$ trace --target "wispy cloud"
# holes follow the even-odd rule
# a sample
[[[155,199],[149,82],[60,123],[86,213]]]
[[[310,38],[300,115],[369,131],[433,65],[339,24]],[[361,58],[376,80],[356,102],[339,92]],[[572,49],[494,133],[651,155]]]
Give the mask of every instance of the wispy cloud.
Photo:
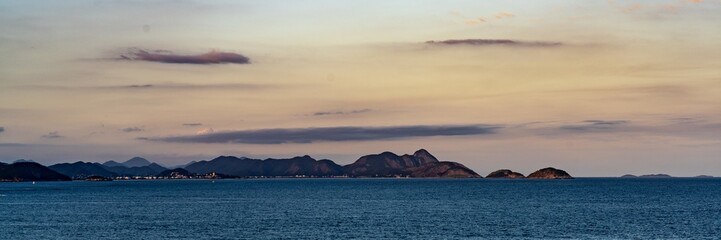
[[[355,114],[364,113],[372,111],[371,109],[358,109],[360,110],[344,111],[326,111],[316,112],[311,115],[315,116],[319,116],[338,115],[342,115]]]
[[[185,126],[190,127],[202,126],[204,124],[200,123],[184,123],[181,125]]]
[[[454,17],[457,18],[467,25],[475,25],[480,24],[486,22],[486,21],[485,17],[474,17],[470,18],[465,16],[459,12],[457,11],[451,11],[449,14]]]
[[[144,129],[140,127],[130,127],[126,128],[120,129],[121,131],[126,132],[139,132],[144,131]]]
[[[489,20],[493,20],[494,17],[497,22],[499,20],[500,20],[504,18],[514,17],[515,15],[511,13],[507,12],[500,12],[498,13],[493,17],[489,18],[488,18],[484,16],[472,17],[468,17],[464,15],[458,11],[451,11],[449,14],[454,17],[462,21],[464,24],[474,26],[472,25],[477,25],[488,22]]]
[[[121,87],[134,88],[148,88],[155,87],[154,85],[150,84],[146,84],[144,85],[135,85],[123,86]]]
[[[122,85],[90,86],[80,86],[36,85],[19,86],[18,89],[43,90],[61,90],[65,91],[70,90],[116,90],[139,91],[164,90],[226,90],[230,89],[237,90],[257,90],[277,87],[272,85],[243,83],[228,83],[206,84],[196,84],[174,83],[162,83],[158,84],[144,84]]]
[[[448,39],[450,40],[436,41],[425,41],[426,44],[441,46],[452,46],[456,45],[461,46],[498,46],[521,47],[556,47],[564,45],[560,42],[536,41],[522,41],[506,39]]]
[[[323,142],[346,141],[365,141],[440,136],[454,136],[473,135],[494,134],[503,126],[493,125],[422,125],[418,126],[400,126],[378,127],[342,127],[308,128],[266,129],[219,132],[212,132],[204,134],[181,136],[149,138],[139,138],[145,140],[169,142],[194,143],[230,143],[263,144],[304,143]]]
[[[533,134],[546,137],[566,137],[581,136],[588,137],[597,136],[603,139],[608,139],[608,137],[626,138],[636,136],[666,136],[705,139],[713,139],[717,140],[721,133],[721,123],[709,121],[703,119],[683,117],[679,118],[648,120],[587,120],[576,122],[567,123],[551,122],[529,125],[519,125],[510,130],[520,131],[522,135],[529,134]]]
[[[587,120],[577,124],[567,125],[560,126],[559,129],[564,130],[577,131],[581,132],[586,131],[602,131],[613,130],[626,125],[630,122],[629,121],[623,120]]]
[[[55,139],[59,138],[63,138],[65,136],[60,135],[58,132],[59,131],[51,131],[53,132],[49,132],[49,133],[41,136],[44,138]]]
[[[165,84],[154,84],[132,85],[112,86],[98,87],[101,88],[140,90],[186,90],[184,89],[191,90],[214,89],[258,89],[270,87],[266,85],[254,84],[239,83],[201,84],[191,84],[169,83]]]
[[[511,13],[507,12],[501,12],[497,14],[496,14],[495,18],[497,19],[501,19],[510,17],[514,17],[515,15]]]
[[[464,23],[468,25],[474,25],[486,22],[486,19],[483,17],[477,17],[475,18],[470,18],[464,19]]]
[[[119,59],[123,60],[138,61],[145,61],[165,63],[176,64],[221,64],[225,63],[242,64],[249,64],[251,63],[249,58],[243,55],[229,52],[213,51],[201,54],[193,55],[186,55],[176,54],[170,51],[164,50],[156,50],[152,51],[140,49],[131,49],[129,53],[120,55]]]

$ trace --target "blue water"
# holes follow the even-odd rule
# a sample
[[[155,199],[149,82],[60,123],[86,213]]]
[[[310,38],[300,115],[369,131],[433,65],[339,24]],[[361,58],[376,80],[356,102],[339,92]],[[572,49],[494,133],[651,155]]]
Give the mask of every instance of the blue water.
[[[615,179],[590,178],[569,180],[414,179],[306,179],[206,180],[81,182],[0,183],[0,239],[312,239],[556,239],[560,238],[589,239],[721,239],[721,179]]]

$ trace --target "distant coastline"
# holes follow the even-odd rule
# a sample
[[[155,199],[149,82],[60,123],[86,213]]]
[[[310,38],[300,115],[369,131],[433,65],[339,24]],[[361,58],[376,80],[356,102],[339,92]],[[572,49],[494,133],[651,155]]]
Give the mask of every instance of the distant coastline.
[[[424,148],[410,154],[399,155],[389,152],[362,156],[353,163],[342,166],[328,159],[317,160],[307,155],[286,159],[257,159],[229,156],[221,156],[211,160],[193,161],[177,168],[169,169],[140,157],[136,157],[121,163],[113,161],[102,163],[83,162],[63,163],[46,166],[27,160],[18,160],[11,164],[0,163],[0,181],[57,181],[80,180],[96,181],[125,180],[187,179],[260,178],[484,178],[464,165],[456,162],[439,160]],[[571,175],[562,170],[548,167],[538,170],[526,176],[506,169],[495,171],[485,177],[487,178],[574,179]]]

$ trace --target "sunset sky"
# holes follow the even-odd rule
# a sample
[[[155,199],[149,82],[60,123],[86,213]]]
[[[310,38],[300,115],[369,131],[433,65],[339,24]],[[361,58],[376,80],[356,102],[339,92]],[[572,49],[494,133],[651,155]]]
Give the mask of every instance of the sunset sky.
[[[525,174],[551,165],[577,176],[617,176],[625,174],[667,173],[675,176],[721,175],[721,0],[468,1],[91,1],[0,1],[0,161],[9,162],[23,158],[46,164],[61,162],[123,160],[138,156],[169,166],[226,155],[266,158],[306,155],[347,165],[362,155],[390,151],[402,154],[425,148],[440,159],[460,162],[482,175],[506,167]]]

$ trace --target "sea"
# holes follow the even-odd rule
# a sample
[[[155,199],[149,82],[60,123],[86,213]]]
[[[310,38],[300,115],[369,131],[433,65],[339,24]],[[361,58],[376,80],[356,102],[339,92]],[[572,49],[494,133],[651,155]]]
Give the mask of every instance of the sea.
[[[659,179],[581,178],[570,180],[450,179],[370,179],[235,179],[213,180],[139,180],[100,182],[74,181],[70,182],[0,183],[0,239],[721,239],[721,179],[681,178]]]

